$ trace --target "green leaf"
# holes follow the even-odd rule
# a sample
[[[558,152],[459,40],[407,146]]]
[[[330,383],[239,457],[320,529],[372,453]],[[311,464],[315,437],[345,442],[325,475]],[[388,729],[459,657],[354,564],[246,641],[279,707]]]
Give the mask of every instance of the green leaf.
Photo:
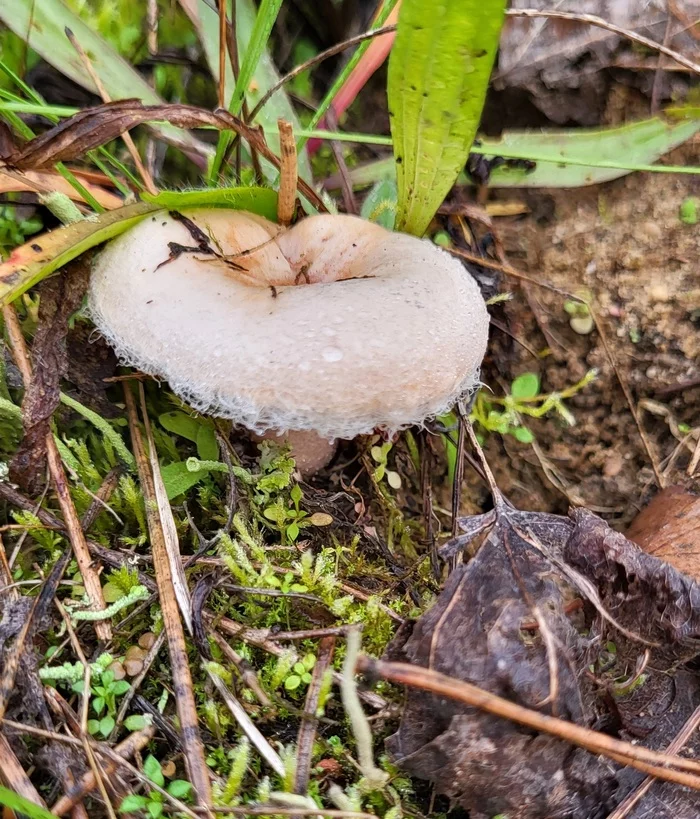
[[[31,819],[55,819],[55,815],[51,813],[42,807],[37,805],[24,797],[3,786],[0,786],[0,805],[3,805]]]
[[[228,104],[228,110],[235,115],[240,115],[243,102],[250,87],[256,67],[265,51],[272,29],[283,0],[261,0],[252,26],[248,29],[249,35],[242,44],[239,38],[239,50],[242,55],[239,72],[231,98]],[[231,140],[231,132],[222,131],[219,135],[215,158],[212,163],[210,174],[210,179],[215,181],[218,176],[225,151]],[[239,11],[239,2],[235,9]],[[240,3],[241,8],[246,4]]]
[[[489,187],[556,187],[573,188],[597,184],[624,176],[634,170],[664,173],[698,173],[695,167],[650,164],[669,151],[684,143],[700,130],[699,111],[692,111],[696,117],[672,123],[662,116],[614,127],[567,130],[523,131],[504,131],[500,139],[481,139],[479,145],[473,145],[471,152],[488,157],[501,156],[505,158],[534,160],[536,164],[534,170],[504,165],[493,170],[489,180]],[[378,180],[395,178],[394,159],[388,158],[365,164],[351,170],[348,175],[354,187],[367,187]],[[334,177],[326,183],[334,190],[340,177]],[[466,175],[460,174],[458,182],[468,182]]]
[[[169,794],[174,797],[180,799],[186,798],[192,792],[192,786],[188,781],[179,779],[169,783],[166,789]]]
[[[298,538],[300,531],[299,525],[295,521],[286,528],[286,534],[289,540],[293,542]]]
[[[6,261],[0,264],[0,305],[8,304],[43,279],[89,249],[121,234],[159,208],[155,205],[143,202],[100,214],[32,238],[30,242],[15,249]]]
[[[129,731],[138,731],[143,729],[148,725],[144,715],[138,714],[136,715],[131,715],[124,720],[124,727]]]
[[[146,776],[157,785],[162,787],[165,782],[160,763],[158,761],[153,755],[149,755],[144,762],[143,769]]]
[[[92,701],[93,710],[99,715],[104,709],[105,705],[105,701],[103,697],[95,697]]]
[[[303,496],[301,488],[298,484],[295,484],[290,491],[290,496],[292,501],[297,504],[300,502]]]
[[[277,192],[269,188],[255,187],[241,187],[227,188],[223,187],[181,192],[175,191],[163,191],[155,195],[142,193],[141,198],[145,201],[167,210],[183,210],[188,208],[209,207],[229,208],[248,211],[273,221],[277,220]]]
[[[144,809],[148,803],[148,799],[144,796],[135,794],[130,794],[123,799],[118,812],[124,813],[135,812]]]
[[[504,18],[505,0],[436,0],[430,4],[422,0],[403,0],[399,17],[397,33],[388,65],[388,89],[389,112],[397,172],[398,199],[396,229],[422,236],[435,213],[464,167],[478,127]]]
[[[397,200],[397,188],[395,180],[391,179],[380,179],[373,187],[363,202],[360,215],[365,219],[376,223],[388,229],[393,230],[396,216]]]
[[[159,415],[159,422],[166,430],[196,443],[198,434],[201,427],[201,421],[194,417],[182,411],[171,411]]]
[[[157,819],[162,815],[163,811],[163,805],[161,802],[153,801],[148,802],[147,811],[149,815],[153,819]]]
[[[99,730],[103,737],[107,738],[115,727],[115,719],[111,716],[108,715],[101,719],[99,725]]]
[[[87,723],[88,730],[91,735],[94,735],[98,733],[100,729],[100,724],[99,720],[94,719],[90,719]]]
[[[126,680],[119,680],[114,683],[112,687],[112,692],[117,696],[121,696],[131,689],[131,684]]]
[[[523,443],[532,443],[535,439],[534,435],[528,428],[520,426],[522,427],[516,427],[511,430],[514,437],[519,441]]]
[[[284,686],[286,690],[291,691],[296,690],[300,686],[301,682],[301,676],[294,674],[289,676],[285,679]]]
[[[219,448],[214,429],[210,426],[205,424],[201,424],[196,439],[197,451],[200,459],[204,461],[216,461],[219,457]]]
[[[538,375],[534,373],[524,373],[516,378],[511,385],[511,394],[514,399],[525,399],[534,398],[539,394],[540,388],[540,381]]]
[[[115,584],[108,581],[103,587],[103,592],[104,600],[108,603],[113,603],[125,596],[124,591]]]
[[[107,43],[60,0],[3,0],[0,4],[0,19],[4,24],[62,74],[93,93],[97,91],[80,57],[65,34],[66,27],[71,30],[76,39],[87,53],[93,68],[110,97],[115,100],[137,98],[146,104],[157,104],[163,102],[144,78]],[[171,142],[185,149],[195,149],[202,154],[207,150],[204,145],[187,132],[166,124],[153,126]]]
[[[698,220],[698,205],[700,204],[700,200],[696,197],[687,197],[681,204],[679,211],[679,218],[684,224],[693,225],[697,224]]]
[[[181,4],[196,28],[205,53],[209,69],[218,86],[219,76],[219,20],[216,5],[204,0]],[[277,154],[279,147],[277,120],[281,118],[291,123],[296,133],[299,128],[299,122],[286,91],[281,87],[263,107],[255,121],[268,131],[266,135],[268,143]],[[267,49],[263,49],[253,68],[252,82],[248,83],[246,97],[250,110],[254,107],[262,96],[279,80],[280,76]],[[256,20],[256,7],[253,0],[236,0],[236,25],[239,54],[244,54],[251,39],[251,33]],[[231,63],[228,57],[225,62],[225,101],[230,100],[235,84]],[[305,152],[300,152],[298,159],[300,175],[307,180],[311,180],[310,166]],[[276,204],[274,213],[266,218],[276,221]],[[270,177],[278,174],[270,167]]]
[[[161,473],[166,490],[168,499],[171,500],[186,492],[198,483],[209,474],[209,469],[189,470],[186,462],[177,462],[161,467]]]

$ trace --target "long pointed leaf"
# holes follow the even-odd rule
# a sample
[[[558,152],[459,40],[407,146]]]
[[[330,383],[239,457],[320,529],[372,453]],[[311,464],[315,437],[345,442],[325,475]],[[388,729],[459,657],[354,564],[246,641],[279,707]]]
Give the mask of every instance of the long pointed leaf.
[[[535,169],[502,166],[494,169],[489,179],[489,187],[537,188],[542,187],[575,188],[613,180],[635,171],[653,171],[663,173],[699,173],[697,168],[651,164],[662,156],[685,142],[700,130],[700,110],[696,110],[696,119],[673,122],[659,117],[610,128],[541,131],[537,132],[505,131],[499,140],[483,139],[471,151],[490,157],[498,156],[535,160]],[[379,180],[395,178],[395,164],[392,158],[377,160],[353,169],[348,173],[353,186],[360,188],[369,186]],[[334,176],[326,181],[326,187],[331,190],[340,186],[340,176]],[[462,173],[457,181],[467,183],[466,177]]]
[[[403,0],[399,17],[397,36],[389,61],[388,78],[389,110],[397,169],[398,196],[397,229],[422,235],[464,165],[477,130],[496,53],[505,10],[505,0],[435,0],[431,4],[421,0]]]
[[[207,0],[180,0],[180,4],[196,28],[205,53],[210,72],[218,84],[219,78],[219,23],[217,11]],[[282,118],[291,123],[296,131],[301,127],[293,107],[284,89],[280,89],[262,110],[258,121],[267,132],[267,140],[274,151],[278,152],[279,144],[277,121]],[[265,48],[260,55],[253,72],[253,81],[248,83],[246,98],[251,110],[257,102],[279,79],[279,74],[268,52]],[[239,53],[244,53],[256,18],[256,10],[252,0],[236,0],[236,24]],[[231,98],[235,84],[231,63],[227,56],[225,63],[225,99]],[[312,176],[305,151],[299,154],[300,174],[308,181]],[[272,174],[273,178],[277,176],[276,169]]]

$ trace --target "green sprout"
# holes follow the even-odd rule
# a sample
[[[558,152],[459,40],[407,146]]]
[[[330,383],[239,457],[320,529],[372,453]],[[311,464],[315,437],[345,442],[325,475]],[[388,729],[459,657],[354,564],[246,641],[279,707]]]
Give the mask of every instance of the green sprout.
[[[148,791],[147,795],[135,794],[130,794],[123,799],[119,809],[120,813],[129,813],[143,810],[152,819],[157,819],[163,814],[164,806],[164,795],[156,789]],[[144,760],[143,771],[150,781],[162,789],[165,785],[165,779],[161,765],[154,756],[150,755]],[[192,787],[188,781],[180,779],[174,779],[164,789],[173,797],[181,800],[189,797]]]
[[[552,412],[556,413],[570,426],[575,425],[575,418],[565,405],[564,401],[574,396],[594,380],[597,374],[596,370],[590,370],[580,381],[563,391],[544,394],[540,393],[540,379],[536,373],[525,373],[517,377],[511,384],[510,394],[503,397],[490,396],[483,388],[477,395],[470,418],[484,431],[511,435],[523,443],[533,443],[534,435],[529,428],[524,425],[522,416],[540,418]]]

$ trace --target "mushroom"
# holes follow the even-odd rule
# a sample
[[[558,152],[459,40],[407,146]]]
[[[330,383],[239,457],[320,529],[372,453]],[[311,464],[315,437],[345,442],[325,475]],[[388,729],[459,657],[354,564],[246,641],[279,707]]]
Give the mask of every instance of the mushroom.
[[[174,392],[196,409],[230,419],[257,434],[289,434],[299,466],[309,474],[332,456],[335,441],[381,429],[393,432],[443,413],[476,388],[487,341],[489,318],[478,287],[460,262],[428,241],[392,231],[348,214],[309,216],[288,230],[249,212],[220,209],[192,209],[183,214],[161,212],[137,225],[107,245],[93,265],[88,304],[94,322],[125,363],[168,381]]]

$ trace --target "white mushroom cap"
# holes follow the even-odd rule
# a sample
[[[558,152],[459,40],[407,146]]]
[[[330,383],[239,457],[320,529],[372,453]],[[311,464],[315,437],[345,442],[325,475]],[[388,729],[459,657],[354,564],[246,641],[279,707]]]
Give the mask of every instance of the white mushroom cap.
[[[222,260],[200,252],[185,252],[168,262],[170,241],[187,247],[195,244],[186,226],[164,212],[147,219],[110,243],[97,259],[91,279],[89,305],[93,320],[124,362],[169,381],[171,388],[196,409],[232,419],[254,431],[313,430],[325,438],[349,438],[381,428],[394,431],[442,413],[475,388],[487,341],[489,319],[478,287],[460,262],[428,241],[389,231],[353,216],[327,215],[308,217],[287,231],[253,214],[222,209],[199,209],[184,214],[210,237],[212,247],[229,256],[257,246],[253,253],[230,260],[246,269],[237,271]]]

